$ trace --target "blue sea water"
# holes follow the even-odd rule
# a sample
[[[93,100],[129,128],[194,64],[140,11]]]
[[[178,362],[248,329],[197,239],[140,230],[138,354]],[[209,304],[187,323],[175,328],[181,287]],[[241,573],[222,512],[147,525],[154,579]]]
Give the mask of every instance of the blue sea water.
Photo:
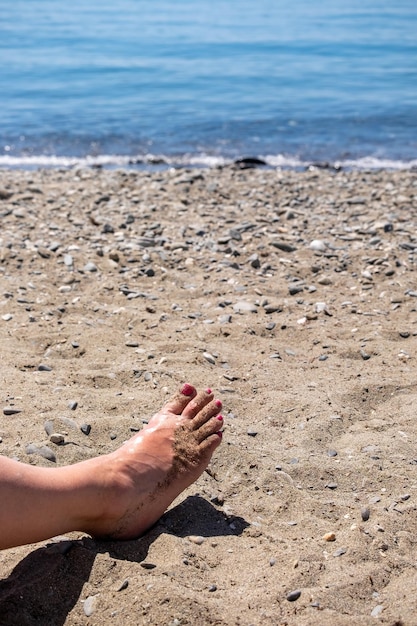
[[[272,165],[296,166],[323,161],[350,165],[406,167],[417,166],[417,2],[413,0],[294,0],[293,4],[285,0],[117,0],[0,0],[0,166],[70,165],[76,163],[123,165],[133,161],[155,162],[162,158],[173,165],[222,163],[244,156],[259,156]]]

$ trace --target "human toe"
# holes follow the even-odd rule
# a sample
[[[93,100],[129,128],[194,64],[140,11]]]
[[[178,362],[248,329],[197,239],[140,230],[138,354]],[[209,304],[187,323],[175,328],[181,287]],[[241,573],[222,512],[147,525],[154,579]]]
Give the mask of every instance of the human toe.
[[[196,388],[188,383],[185,383],[174,395],[168,402],[165,406],[164,409],[169,412],[173,413],[180,416],[189,403],[193,401],[197,394]]]

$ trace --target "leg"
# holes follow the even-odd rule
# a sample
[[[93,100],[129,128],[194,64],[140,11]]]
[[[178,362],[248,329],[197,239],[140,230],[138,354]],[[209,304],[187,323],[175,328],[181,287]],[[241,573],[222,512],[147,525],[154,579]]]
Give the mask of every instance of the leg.
[[[208,391],[199,393],[190,385],[184,385],[181,391],[135,436],[113,453],[61,468],[39,468],[0,457],[0,549],[46,539],[62,533],[78,530],[103,538],[125,539],[137,537],[155,523],[174,499],[198,478],[207,466],[214,451],[220,443],[223,418],[218,414],[222,404]]]

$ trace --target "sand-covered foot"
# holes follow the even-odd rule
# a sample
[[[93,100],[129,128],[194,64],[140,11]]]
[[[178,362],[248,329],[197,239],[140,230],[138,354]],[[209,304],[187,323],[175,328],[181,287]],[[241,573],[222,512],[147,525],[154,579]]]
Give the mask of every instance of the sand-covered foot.
[[[97,470],[105,501],[104,512],[86,529],[95,536],[117,539],[127,539],[137,537],[157,521],[174,499],[200,476],[207,466],[213,453],[220,443],[223,418],[219,413],[222,403],[214,398],[210,389],[199,393],[191,385],[185,384],[181,390],[158,412],[142,430],[115,452],[98,460]]]

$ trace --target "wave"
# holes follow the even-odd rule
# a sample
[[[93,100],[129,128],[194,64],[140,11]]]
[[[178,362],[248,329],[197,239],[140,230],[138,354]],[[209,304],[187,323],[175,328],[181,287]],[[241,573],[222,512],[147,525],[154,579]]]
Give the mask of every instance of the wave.
[[[157,167],[163,168],[170,167],[183,168],[191,166],[205,168],[221,167],[234,164],[255,165],[263,165],[268,167],[288,169],[301,169],[312,167],[335,169],[388,169],[405,170],[417,168],[417,159],[407,160],[380,158],[369,156],[331,161],[317,162],[283,154],[271,155],[261,155],[254,157],[243,157],[234,159],[221,156],[202,154],[164,155],[157,155],[151,154],[131,156],[113,154],[91,155],[79,157],[51,155],[0,155],[0,168],[12,169],[63,168],[144,168],[149,169]]]

